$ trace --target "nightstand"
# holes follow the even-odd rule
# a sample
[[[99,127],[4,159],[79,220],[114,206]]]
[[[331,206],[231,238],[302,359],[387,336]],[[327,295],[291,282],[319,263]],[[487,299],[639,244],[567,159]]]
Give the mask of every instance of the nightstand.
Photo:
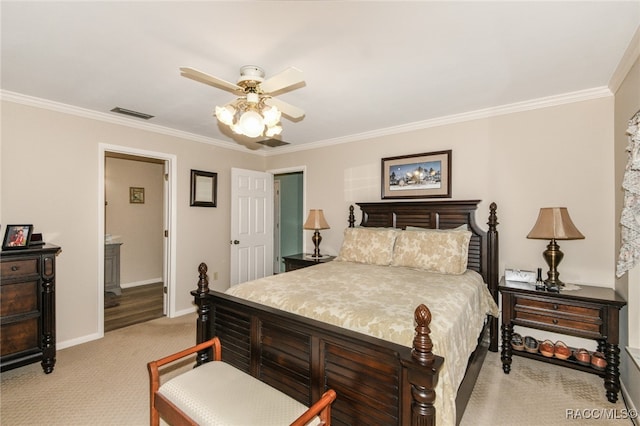
[[[282,256],[285,264],[285,272],[286,272],[311,266],[322,263],[325,263],[333,260],[337,256],[323,256],[322,258],[316,259],[312,258],[311,255],[301,253],[287,256]]]
[[[611,402],[616,402],[620,388],[619,375],[619,311],[627,302],[612,289],[581,285],[579,290],[564,290],[559,293],[553,293],[535,290],[534,284],[509,282],[502,278],[498,289],[502,294],[502,348],[501,357],[504,373],[509,374],[513,355],[521,356],[599,375],[604,378],[607,399]],[[546,357],[538,353],[514,350],[510,343],[515,325],[583,338],[597,340],[599,351],[605,354],[607,365],[604,371],[597,370],[590,366],[579,364],[572,355],[569,359],[563,360],[553,357]]]

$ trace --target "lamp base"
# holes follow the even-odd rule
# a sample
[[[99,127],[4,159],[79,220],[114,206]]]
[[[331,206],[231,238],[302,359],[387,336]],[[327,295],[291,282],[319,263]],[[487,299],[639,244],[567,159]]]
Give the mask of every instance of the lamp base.
[[[320,253],[320,248],[319,250],[320,243],[322,240],[322,238],[319,231],[315,229],[315,231],[312,238],[315,248],[314,247],[314,252],[312,257],[317,258],[321,258],[322,256]]]
[[[543,253],[543,256],[550,269],[547,273],[548,278],[544,280],[545,284],[548,289],[555,287],[560,288],[564,286],[564,284],[559,278],[559,273],[557,269],[558,264],[560,263],[564,256],[557,243],[555,239],[552,239]]]

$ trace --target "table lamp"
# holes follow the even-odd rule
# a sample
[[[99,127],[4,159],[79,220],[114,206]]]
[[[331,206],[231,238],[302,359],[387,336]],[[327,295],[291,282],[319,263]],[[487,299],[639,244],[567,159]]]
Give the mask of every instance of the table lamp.
[[[330,229],[330,228],[324,217],[322,209],[311,209],[308,216],[306,221],[303,226],[303,229],[308,230],[315,230],[312,239],[315,247],[314,249],[313,258],[322,258],[319,247],[322,239],[319,230],[324,229]]]
[[[559,278],[559,273],[556,268],[563,258],[563,254],[555,240],[566,240],[583,239],[585,238],[576,227],[573,223],[566,207],[554,207],[552,208],[541,208],[536,222],[534,226],[527,236],[530,239],[547,239],[551,241],[542,255],[549,266],[548,277],[544,282],[549,287],[561,287],[565,285]]]

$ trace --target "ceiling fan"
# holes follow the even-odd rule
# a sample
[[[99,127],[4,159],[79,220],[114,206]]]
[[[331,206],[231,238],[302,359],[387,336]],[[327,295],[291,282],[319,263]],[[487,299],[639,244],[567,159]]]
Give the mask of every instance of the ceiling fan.
[[[252,65],[247,65],[240,68],[240,76],[236,84],[224,80],[210,75],[190,67],[180,67],[181,75],[199,82],[236,94],[239,97],[222,107],[216,105],[215,114],[218,121],[230,127],[234,133],[254,138],[265,136],[272,138],[283,132],[280,123],[281,114],[296,121],[304,117],[304,111],[301,109],[274,97],[274,95],[298,88],[304,85],[303,73],[295,67],[291,67],[265,80],[265,73],[262,68]]]

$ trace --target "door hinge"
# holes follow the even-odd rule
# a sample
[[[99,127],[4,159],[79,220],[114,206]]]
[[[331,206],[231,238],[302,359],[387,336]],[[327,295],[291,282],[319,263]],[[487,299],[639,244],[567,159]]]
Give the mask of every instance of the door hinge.
[[[164,286],[163,289],[163,293],[166,294],[168,293],[168,289],[167,286]]]
[[[168,236],[168,230],[164,230],[164,237],[167,238]]]
[[[169,176],[168,173],[165,173],[164,176],[165,181],[168,181]]]

